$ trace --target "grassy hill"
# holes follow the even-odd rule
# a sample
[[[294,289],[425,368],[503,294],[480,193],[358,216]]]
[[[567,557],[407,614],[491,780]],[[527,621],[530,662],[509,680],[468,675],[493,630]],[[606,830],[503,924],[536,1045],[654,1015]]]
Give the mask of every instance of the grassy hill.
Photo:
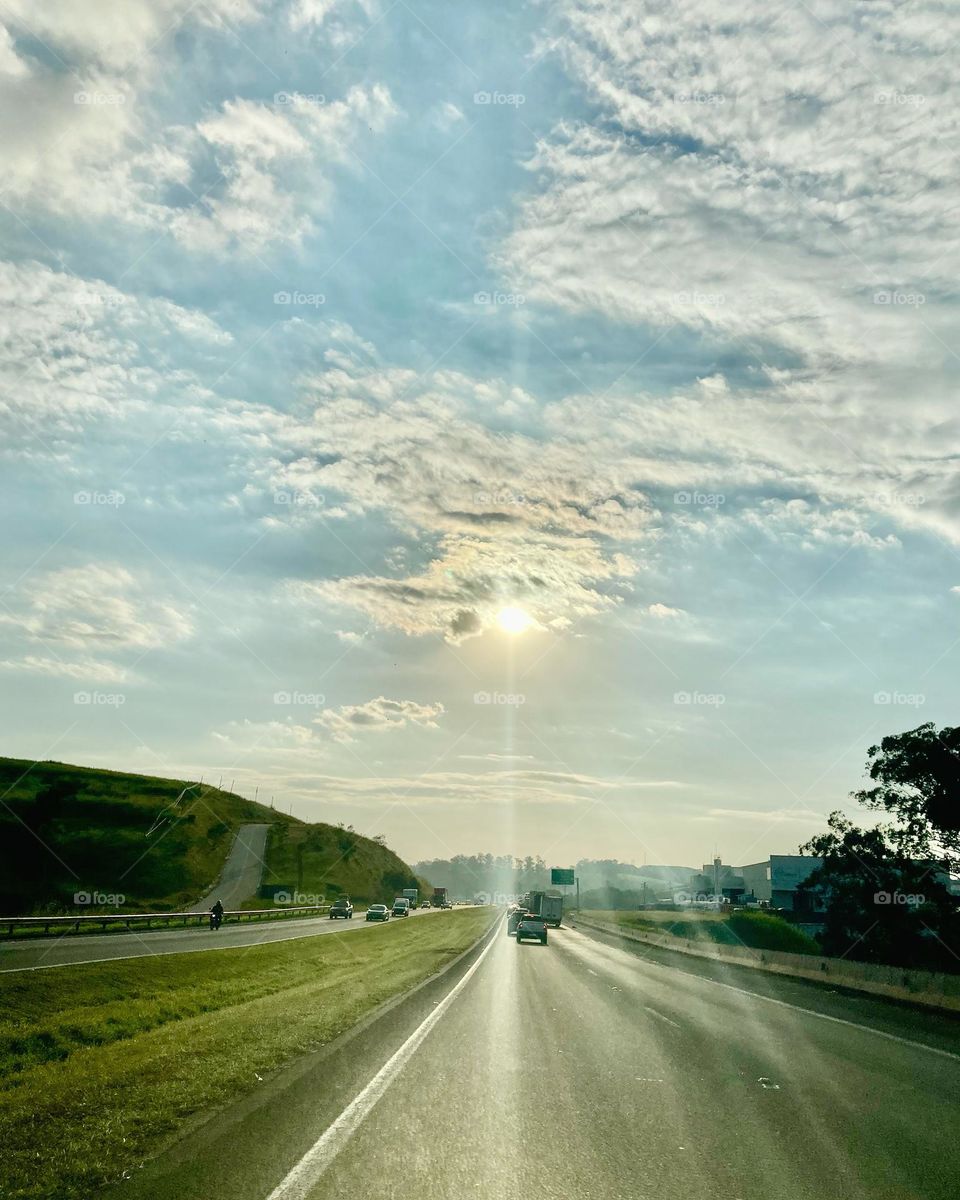
[[[602,911],[583,912],[585,916],[613,922],[641,933],[665,934],[681,939],[709,941],[718,944],[799,954],[821,954],[821,949],[816,941],[781,917],[757,911],[739,911],[731,913],[646,911],[642,912]]]
[[[349,830],[323,824],[311,825],[229,792],[192,781],[166,779],[56,763],[0,758],[0,844],[3,866],[0,876],[0,915],[97,911],[74,903],[75,892],[125,896],[123,911],[164,911],[190,905],[212,885],[220,874],[237,828],[244,823],[271,823],[264,882],[293,885],[299,891],[371,901],[392,899],[402,887],[419,886],[411,869],[386,847]]]
[[[328,902],[342,894],[362,903],[389,902],[405,888],[417,887],[422,898],[429,885],[417,876],[409,866],[379,841],[363,837],[351,829],[323,824],[288,823],[273,826],[268,837],[264,883],[272,886],[281,885],[309,896],[325,896]]]

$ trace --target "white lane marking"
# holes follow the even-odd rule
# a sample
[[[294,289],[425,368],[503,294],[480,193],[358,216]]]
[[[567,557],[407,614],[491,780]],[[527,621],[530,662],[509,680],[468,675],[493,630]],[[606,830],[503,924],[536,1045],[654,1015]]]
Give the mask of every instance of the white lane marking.
[[[654,1016],[657,1017],[673,1027],[679,1029],[681,1026],[652,1007],[647,1006],[643,1006],[645,1011]]]
[[[872,1034],[878,1037],[915,1049],[920,1049],[945,1058],[960,1062],[960,1054],[896,1035],[855,1022],[823,1013],[703,976],[699,976],[681,968],[659,963],[648,963],[648,965],[674,972],[687,978],[727,989],[752,998],[758,999],[836,1024]],[[606,947],[622,954],[628,953],[612,947]],[[869,998],[883,1000],[883,996],[870,996]],[[585,940],[594,941],[584,934],[580,934]]]
[[[487,945],[469,969],[369,1082],[354,1098],[269,1195],[266,1200],[302,1200],[316,1184],[368,1115],[447,1009],[477,971],[497,941],[498,923]]]
[[[0,968],[0,974],[66,968],[98,963],[130,960],[149,957],[161,957],[169,955],[201,953],[214,950],[225,951],[252,948],[327,934],[342,933],[366,928],[365,920],[355,927],[350,926],[318,929],[284,937],[268,938],[258,942],[244,942],[226,945],[216,944],[212,945],[160,950],[152,950],[142,953],[37,965],[31,966]],[[384,925],[376,922],[371,924],[380,928],[389,926],[389,921]],[[122,937],[127,935],[119,934],[113,936]]]

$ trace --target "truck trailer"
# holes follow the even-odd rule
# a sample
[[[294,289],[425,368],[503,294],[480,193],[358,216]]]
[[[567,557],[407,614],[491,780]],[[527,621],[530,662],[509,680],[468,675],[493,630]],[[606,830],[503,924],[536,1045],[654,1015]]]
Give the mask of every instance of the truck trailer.
[[[545,893],[541,898],[540,913],[547,925],[556,928],[561,927],[563,912],[563,896],[558,893]]]
[[[432,899],[432,906],[435,908],[444,908],[448,907],[447,892],[447,888],[443,887],[435,887]]]

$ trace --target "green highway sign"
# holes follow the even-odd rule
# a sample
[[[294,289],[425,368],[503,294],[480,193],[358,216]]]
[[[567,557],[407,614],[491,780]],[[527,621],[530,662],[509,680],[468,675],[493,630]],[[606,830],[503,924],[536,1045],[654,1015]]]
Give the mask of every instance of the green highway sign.
[[[564,868],[551,868],[551,885],[573,885],[575,882],[575,872],[573,868],[568,869]]]

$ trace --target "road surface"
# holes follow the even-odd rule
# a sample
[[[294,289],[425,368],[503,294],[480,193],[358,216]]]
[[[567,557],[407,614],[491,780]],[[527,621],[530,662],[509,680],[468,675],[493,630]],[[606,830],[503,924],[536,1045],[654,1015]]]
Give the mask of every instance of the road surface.
[[[355,1196],[376,1200],[680,1200],[711,1196],[748,1200],[956,1200],[960,1162],[960,1024],[942,1017],[759,972],[667,956],[662,962],[644,951],[568,929],[551,932],[549,946],[517,945],[499,929],[486,949],[356,1033],[265,1082],[259,1091],[202,1125],[161,1158],[137,1170],[114,1194],[130,1200],[335,1200]]]
[[[327,917],[292,919],[271,919],[241,924],[226,923],[214,933],[207,926],[150,930],[138,932],[89,935],[66,934],[58,938],[19,939],[0,941],[0,973],[39,969],[84,963],[162,954],[192,953],[321,935],[348,930],[356,931],[377,927],[364,919],[364,911],[358,910],[352,920],[331,920]],[[411,917],[431,914],[418,909]]]
[[[210,892],[182,911],[189,912],[208,911],[216,899],[220,899],[225,909],[240,909],[259,890],[264,865],[267,836],[270,826],[266,824],[245,824],[240,827],[230,851],[219,879]]]

